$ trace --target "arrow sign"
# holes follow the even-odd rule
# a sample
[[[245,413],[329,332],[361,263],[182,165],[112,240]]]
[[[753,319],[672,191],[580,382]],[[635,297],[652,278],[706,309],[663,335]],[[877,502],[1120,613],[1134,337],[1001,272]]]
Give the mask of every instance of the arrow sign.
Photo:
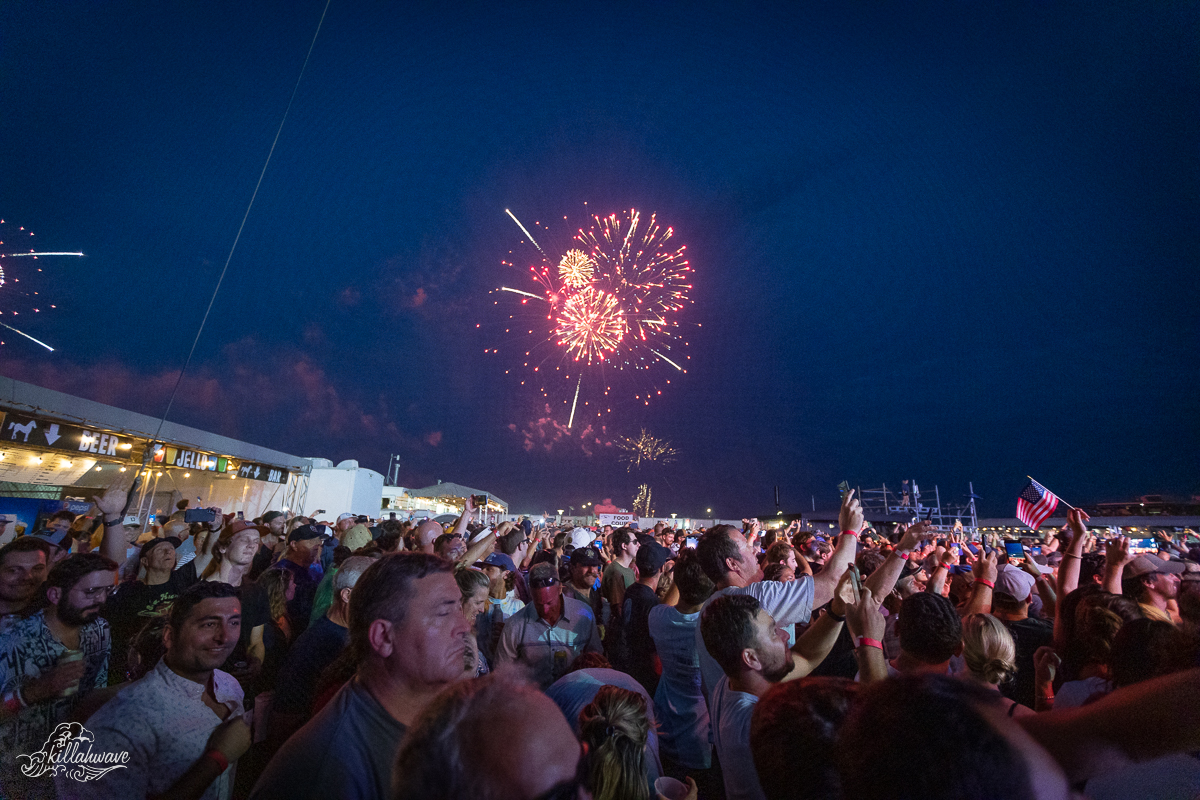
[[[53,446],[56,441],[61,437],[59,433],[59,424],[50,424],[48,428],[44,432],[45,438],[48,446]]]

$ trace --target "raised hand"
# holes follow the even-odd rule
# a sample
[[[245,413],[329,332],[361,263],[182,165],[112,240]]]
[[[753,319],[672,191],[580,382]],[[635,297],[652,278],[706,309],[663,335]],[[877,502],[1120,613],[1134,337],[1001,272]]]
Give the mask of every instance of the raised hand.
[[[128,497],[128,491],[116,485],[107,488],[103,494],[95,500],[96,507],[106,516],[120,516],[126,508]]]
[[[839,522],[841,531],[849,531],[857,533],[862,529],[865,518],[860,503],[855,497],[855,490],[851,489],[846,494],[839,511]]]
[[[934,535],[934,525],[929,521],[920,521],[906,528],[897,546],[898,551],[905,552],[914,550],[927,541]]]
[[[1134,559],[1136,556],[1129,553],[1130,542],[1129,537],[1121,536],[1108,541],[1106,545],[1106,567],[1109,569],[1114,569],[1118,567],[1123,567]]]

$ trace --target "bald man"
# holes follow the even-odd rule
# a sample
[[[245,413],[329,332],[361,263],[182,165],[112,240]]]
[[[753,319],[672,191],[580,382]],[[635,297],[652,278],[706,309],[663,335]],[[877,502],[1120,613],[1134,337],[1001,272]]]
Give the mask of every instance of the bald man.
[[[499,800],[532,800],[552,794],[573,797],[578,793],[575,783],[582,748],[558,706],[532,685],[502,671],[457,684],[441,693],[425,710],[405,738],[395,761],[392,800],[454,800],[465,797],[487,797]]]
[[[426,553],[431,555],[435,554],[434,544],[437,538],[444,533],[442,526],[436,522],[431,520],[427,520],[418,525],[417,532],[418,552]]]

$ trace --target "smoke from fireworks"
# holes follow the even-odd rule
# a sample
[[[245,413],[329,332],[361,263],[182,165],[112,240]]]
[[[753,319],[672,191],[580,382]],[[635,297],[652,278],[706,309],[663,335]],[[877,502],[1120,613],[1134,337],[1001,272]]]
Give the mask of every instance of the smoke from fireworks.
[[[635,438],[627,437],[617,437],[613,442],[616,447],[622,451],[621,460],[627,463],[627,473],[636,467],[640,469],[644,462],[653,462],[666,463],[672,461],[677,454],[668,441],[658,439],[642,428],[639,436]]]

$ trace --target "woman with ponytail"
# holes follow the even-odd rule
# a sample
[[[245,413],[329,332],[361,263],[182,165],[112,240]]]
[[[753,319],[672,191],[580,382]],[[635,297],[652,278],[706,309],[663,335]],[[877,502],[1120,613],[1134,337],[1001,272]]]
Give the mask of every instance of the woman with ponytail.
[[[1001,684],[1011,680],[1016,672],[1016,648],[1012,635],[1001,621],[989,614],[976,613],[966,616],[962,621],[963,657],[970,677],[999,693]],[[1022,716],[1035,713],[1033,709],[1011,700],[1006,700],[1008,716]]]
[[[648,780],[644,755],[650,728],[645,700],[639,693],[607,685],[601,687],[590,704],[584,708],[579,717],[580,737],[587,747],[587,784],[592,790],[593,800],[649,800],[653,797]]]

